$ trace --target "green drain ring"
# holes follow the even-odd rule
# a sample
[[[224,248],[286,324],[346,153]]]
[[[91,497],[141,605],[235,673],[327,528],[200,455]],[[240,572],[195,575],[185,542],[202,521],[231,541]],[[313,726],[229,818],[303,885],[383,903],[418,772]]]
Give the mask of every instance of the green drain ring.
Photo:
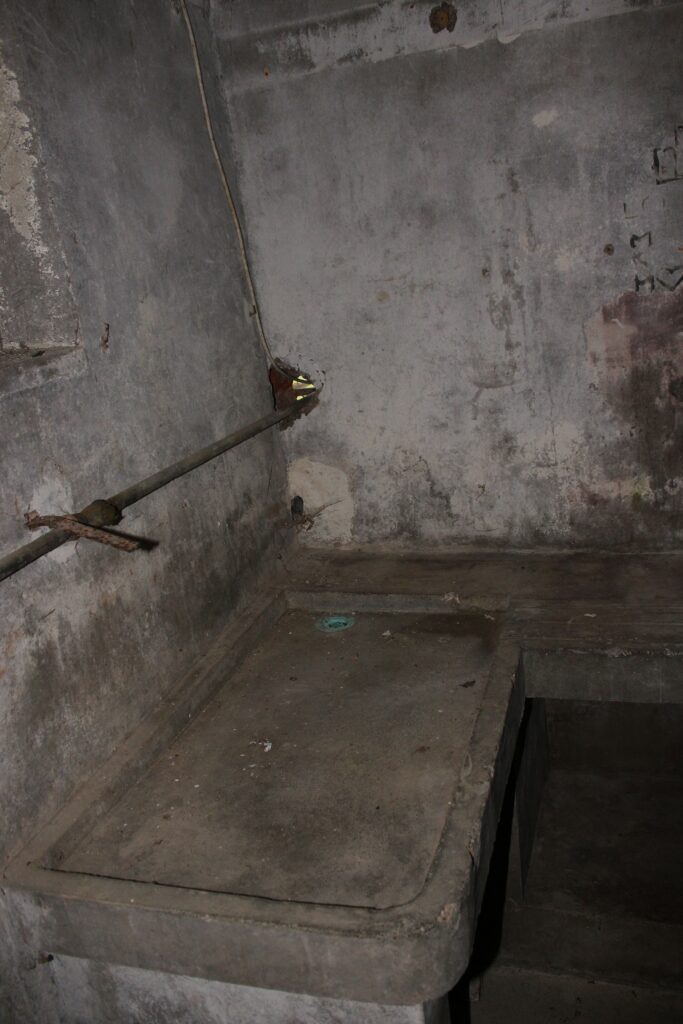
[[[355,620],[353,616],[336,614],[317,620],[315,624],[317,629],[326,633],[336,633],[347,629],[351,627],[355,624]]]

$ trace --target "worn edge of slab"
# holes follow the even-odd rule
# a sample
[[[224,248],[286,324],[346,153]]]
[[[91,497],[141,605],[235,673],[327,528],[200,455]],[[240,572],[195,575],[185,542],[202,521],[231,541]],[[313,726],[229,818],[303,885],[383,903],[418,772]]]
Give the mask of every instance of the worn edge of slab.
[[[330,549],[299,546],[289,549],[285,563],[290,588],[317,591],[336,589],[367,593],[397,592],[441,595],[456,590],[454,597],[484,606],[493,599],[516,606],[522,603],[547,608],[584,602],[624,606],[635,612],[642,604],[655,602],[663,608],[674,603],[683,604],[683,550],[660,552],[563,549],[515,549],[464,547],[438,549],[427,552],[383,545],[347,546]],[[491,568],[499,568],[495,578],[491,578]],[[604,592],[602,599],[596,597],[596,590]]]

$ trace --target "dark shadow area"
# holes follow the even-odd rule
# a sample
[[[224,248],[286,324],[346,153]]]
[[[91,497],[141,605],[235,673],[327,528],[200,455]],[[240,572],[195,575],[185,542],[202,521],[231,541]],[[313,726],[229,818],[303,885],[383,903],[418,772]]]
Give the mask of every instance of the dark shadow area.
[[[471,958],[466,972],[449,995],[449,1007],[453,1024],[469,1024],[471,1019],[470,1008],[470,988],[495,960],[501,947],[513,827],[515,793],[531,712],[531,701],[527,701],[505,794],[477,925]]]
[[[469,979],[476,978],[489,968],[499,952],[502,940],[504,915],[510,860],[516,787],[530,721],[532,702],[527,700],[508,782],[489,868],[488,876],[478,920],[472,954],[468,968]]]
[[[683,1018],[683,887],[679,868],[683,829],[683,770],[680,756],[683,707],[673,704],[545,699],[528,703],[503,808],[468,971],[453,994],[453,1024],[500,1024],[518,1020],[528,1024],[560,1024],[577,1016],[607,1024],[658,1024]]]

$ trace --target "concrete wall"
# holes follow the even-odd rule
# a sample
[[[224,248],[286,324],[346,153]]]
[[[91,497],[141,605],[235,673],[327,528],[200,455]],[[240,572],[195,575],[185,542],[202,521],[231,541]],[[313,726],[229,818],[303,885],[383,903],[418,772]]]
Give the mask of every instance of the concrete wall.
[[[683,80],[680,73],[681,6],[607,0],[588,4],[517,0],[458,3],[456,29],[435,35],[427,24],[431,3],[229,3],[211,0],[212,25],[239,172],[239,186],[265,319],[279,350],[325,380],[324,402],[288,443],[291,491],[303,495],[310,512],[327,505],[305,538],[311,542],[454,543],[671,546],[683,538],[683,344],[683,260],[680,233],[683,197]]]
[[[116,490],[272,409],[266,367],[248,315],[233,229],[208,142],[186,30],[174,5],[161,0],[128,3],[82,0],[61,4],[9,0],[0,6],[3,97],[2,143],[21,173],[6,185],[0,209],[3,255],[21,264],[22,295],[5,288],[4,306],[33,325],[24,341],[36,349],[71,346],[60,355],[0,354],[0,551],[4,554],[31,538],[23,524],[24,511],[69,512]],[[277,517],[286,509],[280,435],[271,432],[129,509],[121,528],[159,541],[152,553],[123,554],[86,541],[65,546],[0,585],[0,855],[12,852],[163,695],[226,621],[278,540]]]

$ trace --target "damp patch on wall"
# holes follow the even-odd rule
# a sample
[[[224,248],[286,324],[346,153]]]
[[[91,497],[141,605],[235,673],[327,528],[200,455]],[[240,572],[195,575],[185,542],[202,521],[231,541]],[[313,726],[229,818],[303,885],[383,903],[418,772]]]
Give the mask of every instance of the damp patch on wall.
[[[293,461],[288,468],[290,497],[300,496],[303,500],[309,527],[303,535],[310,543],[342,543],[350,541],[353,516],[353,502],[348,477],[343,469],[325,462],[304,457]]]
[[[678,395],[683,393],[679,386],[683,373],[683,288],[673,293],[662,291],[646,294],[627,291],[608,303],[585,325],[588,355],[596,374],[596,385],[605,397],[618,421],[622,424],[623,443],[632,454],[634,479],[630,500],[633,512],[641,517],[653,513],[668,519],[675,530],[683,527],[683,407]]]

